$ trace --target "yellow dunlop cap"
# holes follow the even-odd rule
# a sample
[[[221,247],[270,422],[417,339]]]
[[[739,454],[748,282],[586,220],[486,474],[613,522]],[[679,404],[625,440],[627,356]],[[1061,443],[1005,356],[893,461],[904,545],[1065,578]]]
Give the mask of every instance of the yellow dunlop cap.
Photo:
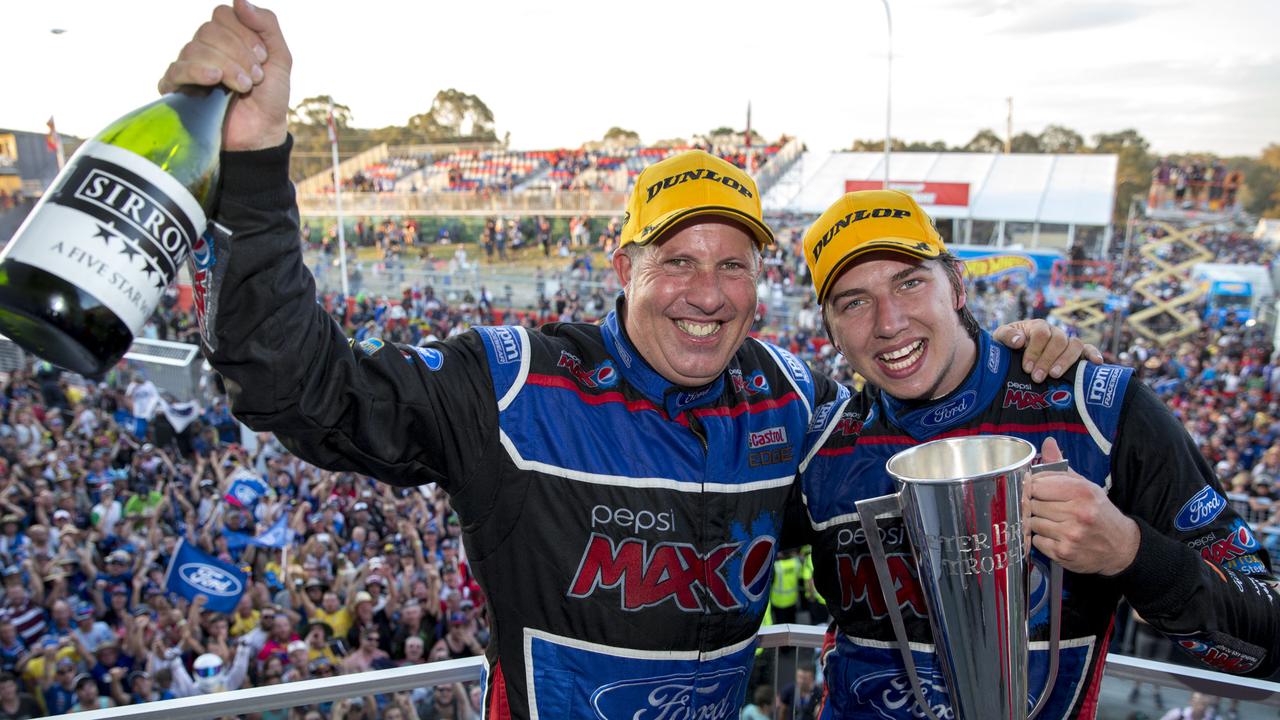
[[[930,219],[910,195],[898,190],[868,190],[848,193],[831,205],[806,231],[803,241],[805,255],[819,303],[823,302],[832,283],[852,260],[865,253],[877,250],[891,250],[922,258],[934,258],[946,251],[945,245]]]
[[[619,248],[630,243],[648,244],[677,222],[692,217],[707,215],[715,215],[737,221],[750,231],[760,248],[773,243],[773,233],[763,221],[761,202],[755,182],[743,171],[725,160],[700,150],[691,150],[676,155],[649,166],[641,172],[628,202],[620,237]]]

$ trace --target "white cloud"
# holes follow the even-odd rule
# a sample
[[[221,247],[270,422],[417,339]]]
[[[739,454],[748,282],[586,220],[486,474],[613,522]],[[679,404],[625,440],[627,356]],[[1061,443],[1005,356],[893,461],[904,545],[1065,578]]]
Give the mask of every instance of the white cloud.
[[[427,108],[437,89],[453,87],[479,95],[492,108],[498,125],[519,147],[575,146],[617,124],[638,131],[646,141],[700,132],[721,125],[742,126],[750,99],[756,128],[767,135],[794,134],[821,148],[884,135],[886,38],[883,6],[873,0],[844,4],[748,1],[736,5],[656,0],[638,18],[634,6],[574,0],[551,4],[499,2],[484,5],[363,0],[359,3],[274,0],[295,55],[294,100],[327,93],[352,107],[358,126],[398,124]],[[1066,3],[1044,0],[890,0],[894,17],[893,133],[902,138],[963,143],[984,126],[1003,132],[1006,96],[1014,97],[1015,131],[1038,132],[1052,122],[1085,134],[1135,127],[1159,149],[1255,153],[1280,137],[1275,87],[1280,87],[1280,65],[1271,35],[1280,24],[1280,2],[1241,0],[1226,7],[1184,2]],[[109,4],[88,0],[47,0],[12,8],[6,16],[7,58],[21,58],[22,71],[8,73],[0,109],[0,126],[39,131],[51,113],[65,131],[85,136],[154,94],[154,85],[169,60],[210,12],[204,3],[138,0]],[[51,27],[68,28],[62,36],[48,34]]]

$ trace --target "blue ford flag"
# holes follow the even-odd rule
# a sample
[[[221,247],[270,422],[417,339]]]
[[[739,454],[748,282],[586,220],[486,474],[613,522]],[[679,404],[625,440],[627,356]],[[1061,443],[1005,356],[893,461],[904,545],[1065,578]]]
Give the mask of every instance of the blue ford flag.
[[[244,472],[234,479],[225,496],[225,500],[234,506],[252,511],[259,501],[268,491],[268,486],[252,474]]]
[[[287,526],[288,516],[287,512],[282,512],[272,526],[262,533],[255,537],[246,533],[235,532],[224,528],[222,532],[227,541],[228,549],[236,550],[249,545],[279,549],[292,544],[294,535],[293,531]]]
[[[259,546],[279,549],[291,544],[293,540],[294,533],[288,526],[288,512],[282,512],[272,526],[254,539],[254,544]]]
[[[179,544],[169,565],[165,581],[166,591],[174,592],[191,601],[198,595],[204,595],[206,599],[205,609],[226,613],[234,611],[239,599],[246,589],[247,576],[235,566],[216,559],[182,539]]]

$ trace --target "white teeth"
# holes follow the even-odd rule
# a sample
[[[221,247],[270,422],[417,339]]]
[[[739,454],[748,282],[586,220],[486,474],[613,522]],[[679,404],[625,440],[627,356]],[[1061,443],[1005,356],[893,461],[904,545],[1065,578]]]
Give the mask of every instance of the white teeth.
[[[697,323],[679,319],[676,323],[681,330],[690,335],[697,337],[706,337],[716,332],[722,323],[717,322],[701,323]]]
[[[878,358],[892,370],[900,370],[908,367],[917,360],[923,347],[923,341],[917,341],[894,352],[881,354]]]

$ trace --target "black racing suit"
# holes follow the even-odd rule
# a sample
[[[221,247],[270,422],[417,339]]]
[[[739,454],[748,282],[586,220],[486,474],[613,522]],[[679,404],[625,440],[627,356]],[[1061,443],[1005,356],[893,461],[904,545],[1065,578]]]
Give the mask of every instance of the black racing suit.
[[[481,327],[425,348],[388,345],[374,338],[352,346],[316,301],[313,279],[302,263],[292,189],[286,178],[287,148],[225,156],[224,192],[215,220],[231,232],[197,254],[197,301],[205,310],[202,323],[214,367],[224,376],[236,416],[256,430],[271,431],[295,454],[326,469],[358,471],[399,486],[438,482],[461,517],[467,556],[486,597],[492,628],[485,707],[488,717],[737,718],[753,659],[755,635],[766,604],[782,512],[809,439],[812,408],[847,392],[780,349],[748,339],[716,382],[697,390],[673,386],[649,367],[627,338],[616,311],[601,324],[552,324],[537,332],[515,327]]]
[[[894,481],[885,473],[885,461],[895,453],[930,439],[982,433],[1022,437],[1040,448],[1045,438],[1054,437],[1074,470],[1107,490],[1110,501],[1137,522],[1142,538],[1133,566],[1114,577],[1065,573],[1059,675],[1042,719],[1094,717],[1116,603],[1124,595],[1142,617],[1210,667],[1233,673],[1264,675],[1276,667],[1280,646],[1280,606],[1275,592],[1261,580],[1270,581],[1270,559],[1242,519],[1229,507],[1212,470],[1177,421],[1150,390],[1131,378],[1131,369],[1078,363],[1064,380],[1036,384],[1021,369],[1021,356],[981,335],[977,364],[959,388],[934,402],[908,404],[879,393],[868,393],[835,410],[819,408],[817,413],[841,415],[801,480],[814,550],[815,584],[826,599],[838,632],[825,655],[827,696],[824,718],[924,718],[911,693],[854,502],[894,492]],[[898,518],[880,520],[881,535],[916,664],[931,705],[945,719],[951,712],[905,527]],[[1044,557],[1033,551],[1037,569],[1033,574],[1031,607],[1044,607],[1032,620],[1029,689],[1036,698],[1043,690],[1047,673],[1048,603],[1038,603],[1047,588]]]

